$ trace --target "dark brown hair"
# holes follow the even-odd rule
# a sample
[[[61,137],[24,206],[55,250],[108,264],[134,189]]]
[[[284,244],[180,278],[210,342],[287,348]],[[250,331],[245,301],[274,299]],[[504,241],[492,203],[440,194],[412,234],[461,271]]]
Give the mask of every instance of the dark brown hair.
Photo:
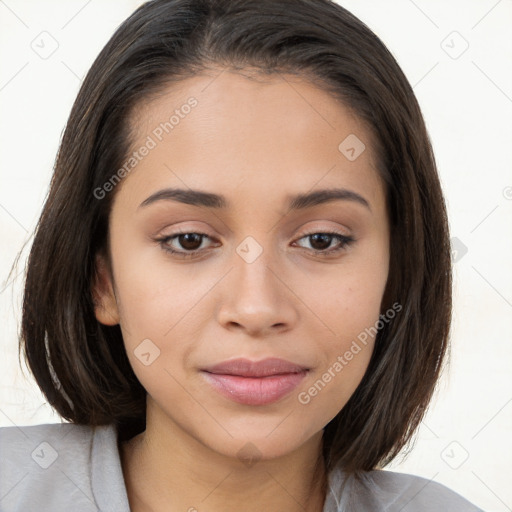
[[[96,320],[91,288],[96,275],[95,256],[106,249],[109,214],[115,189],[100,200],[92,192],[105,183],[124,162],[133,142],[129,123],[135,108],[174,82],[211,69],[257,70],[261,77],[283,72],[305,77],[343,101],[372,131],[379,173],[384,180],[390,225],[390,270],[380,310],[384,311],[397,301],[404,309],[380,330],[366,374],[347,404],[323,430],[323,456],[328,470],[340,465],[348,472],[383,467],[409,443],[431,400],[447,349],[451,315],[451,259],[447,215],[432,149],[422,115],[411,87],[397,63],[378,37],[363,23],[335,2],[324,0],[157,0],[142,5],[120,26],[94,62],[79,91],[61,141],[49,192],[38,224],[27,267],[20,343],[27,363],[48,402],[65,420],[84,425],[116,424],[121,439],[126,439],[145,429],[145,391],[132,370],[126,354],[119,325],[107,327]]]

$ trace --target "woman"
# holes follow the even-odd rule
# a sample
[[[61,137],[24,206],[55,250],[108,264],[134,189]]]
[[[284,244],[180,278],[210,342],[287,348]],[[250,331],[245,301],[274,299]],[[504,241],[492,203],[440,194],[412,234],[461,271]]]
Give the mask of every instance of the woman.
[[[446,211],[431,146],[416,98],[397,63],[381,42],[362,22],[329,0],[158,0],[146,3],[122,24],[97,58],[82,85],[65,130],[50,189],[29,258],[25,290],[21,345],[29,366],[48,401],[71,424],[0,428],[5,479],[0,510],[179,510],[396,511],[480,510],[442,485],[417,477],[382,470],[410,440],[432,396],[447,350],[451,310],[451,259]]]

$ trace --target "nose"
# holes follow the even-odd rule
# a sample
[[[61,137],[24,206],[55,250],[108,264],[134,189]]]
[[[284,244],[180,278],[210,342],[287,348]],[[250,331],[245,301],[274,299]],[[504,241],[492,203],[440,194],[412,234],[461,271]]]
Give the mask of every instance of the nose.
[[[223,286],[217,314],[218,321],[224,328],[242,330],[252,336],[262,336],[291,329],[298,320],[297,299],[283,273],[279,272],[277,260],[271,258],[271,251],[263,251],[256,260],[250,262],[242,257],[235,253],[232,260],[234,266]]]

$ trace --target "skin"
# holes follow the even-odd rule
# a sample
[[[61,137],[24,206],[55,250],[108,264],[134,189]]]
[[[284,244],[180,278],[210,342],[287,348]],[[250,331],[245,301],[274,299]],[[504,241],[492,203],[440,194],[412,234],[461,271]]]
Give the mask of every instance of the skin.
[[[243,511],[322,511],[325,498],[320,485],[326,478],[320,455],[323,427],[342,409],[363,377],[373,349],[373,338],[305,405],[297,397],[312,386],[365,329],[377,323],[389,268],[389,234],[384,185],[376,171],[371,136],[365,125],[338,100],[304,79],[280,73],[257,81],[224,69],[222,73],[198,75],[171,86],[164,93],[139,107],[132,120],[138,136],[133,148],[140,148],[151,131],[194,95],[199,103],[146,155],[117,187],[109,224],[111,268],[105,258],[98,256],[99,276],[93,290],[98,299],[97,320],[107,325],[120,324],[130,364],[147,392],[147,430],[120,446],[120,455],[131,508],[135,511],[206,510],[210,512]],[[205,380],[199,369],[237,356],[257,360],[277,356],[311,368],[299,387],[277,402],[258,406],[242,405],[220,395]],[[154,192],[170,187],[190,188],[224,195],[230,204],[226,209],[212,209],[162,199],[142,208],[138,206]],[[351,200],[335,200],[301,210],[287,211],[287,195],[338,187],[353,190],[368,200],[370,208]],[[209,235],[200,240],[168,240],[167,245],[179,251],[198,249],[201,255],[185,260],[166,252],[157,238],[174,235],[178,230]],[[323,244],[305,235],[329,232],[333,229],[356,240],[327,258],[319,253],[341,245],[335,236]],[[349,161],[337,147],[351,133],[367,145],[355,161]],[[144,365],[134,352],[143,339],[149,339],[161,352],[149,365]],[[248,235],[262,248],[262,253],[249,264],[236,250]],[[242,447],[252,446],[257,460],[250,466],[236,454]]]

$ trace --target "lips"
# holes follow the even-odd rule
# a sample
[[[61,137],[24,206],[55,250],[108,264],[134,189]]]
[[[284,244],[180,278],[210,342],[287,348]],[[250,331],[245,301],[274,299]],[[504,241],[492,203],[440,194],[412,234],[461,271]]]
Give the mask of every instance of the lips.
[[[289,394],[299,385],[308,373],[309,368],[279,358],[271,358],[256,362],[245,359],[237,359],[220,363],[202,370],[202,374],[209,385],[223,396],[235,402],[246,405],[266,405],[277,401]]]
[[[246,377],[265,377],[275,375],[280,375],[304,372],[310,368],[279,358],[268,358],[261,361],[253,361],[243,358],[236,359],[222,362],[210,367],[202,369],[210,373]]]

